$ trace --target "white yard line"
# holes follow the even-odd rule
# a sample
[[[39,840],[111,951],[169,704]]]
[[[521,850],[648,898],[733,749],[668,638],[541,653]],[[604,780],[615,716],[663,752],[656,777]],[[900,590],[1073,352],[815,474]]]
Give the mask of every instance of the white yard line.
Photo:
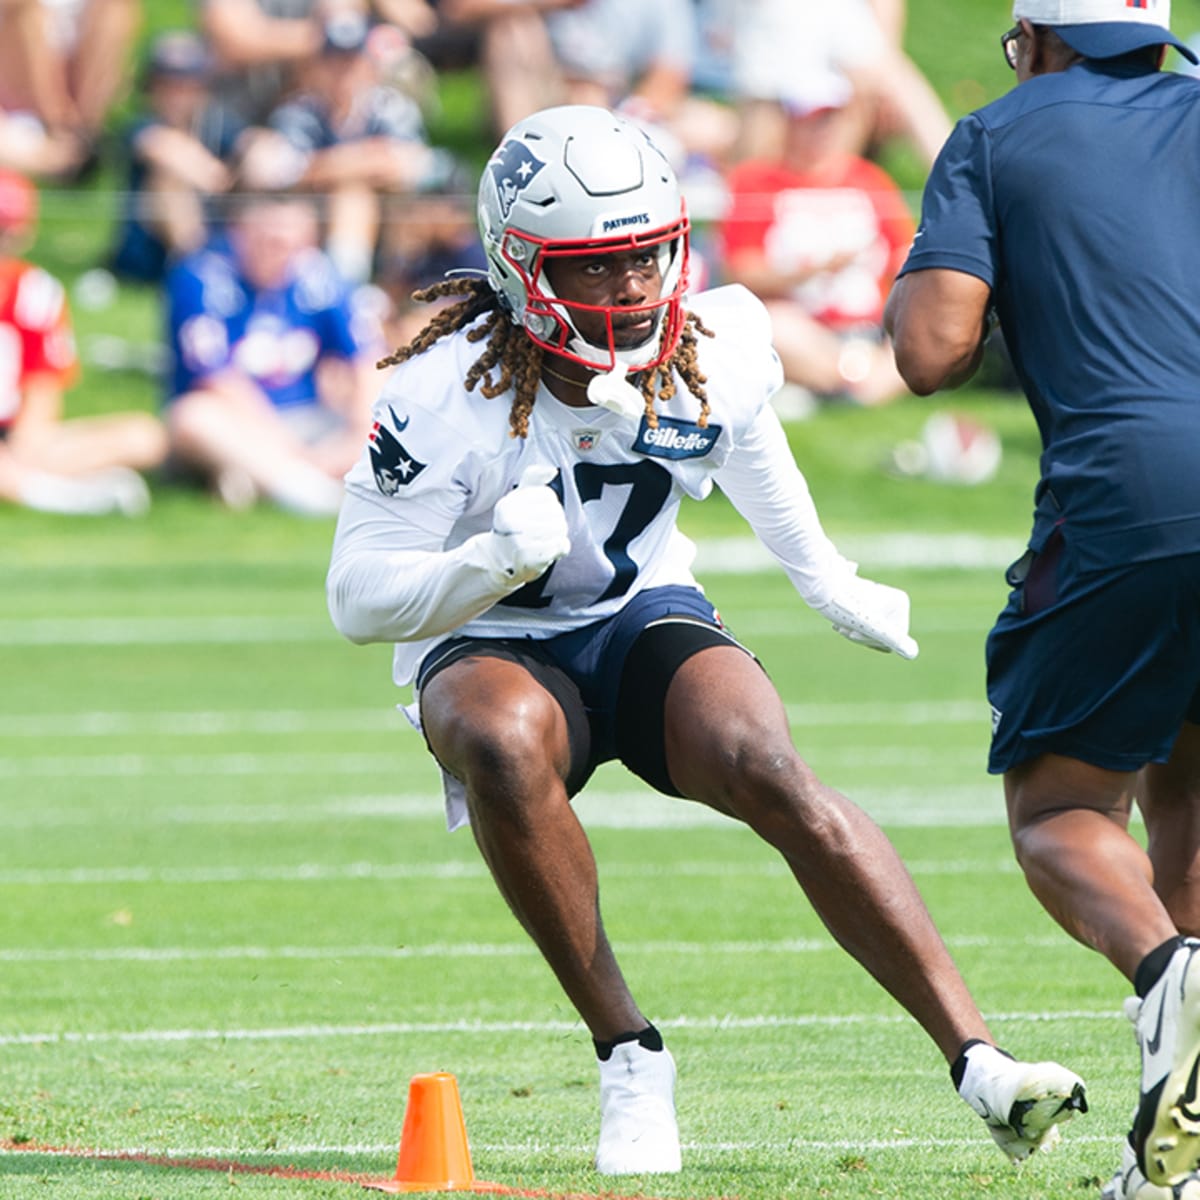
[[[271,946],[74,948],[70,949],[0,948],[0,963],[19,965],[110,962],[152,964],[221,961],[306,961],[434,959],[516,958],[537,957],[537,951],[532,942],[512,943],[442,943],[417,946]],[[621,942],[622,954],[693,956],[794,955],[842,951],[831,939],[783,939],[772,941],[740,942],[699,942],[671,941]],[[949,936],[944,940],[953,948],[996,948],[1003,947],[1054,948],[1065,944],[1061,935],[1004,939],[987,936]]]
[[[317,618],[277,617],[146,617],[11,618],[0,620],[0,647],[114,647],[156,645],[224,645],[326,642],[341,644],[341,639],[330,623]],[[747,614],[732,623],[733,630],[742,638],[777,636],[793,637],[828,636],[829,626],[805,608],[798,596],[792,609]],[[986,632],[988,620],[968,614],[927,612],[919,615],[913,631],[919,637],[949,633]]]
[[[362,1038],[387,1038],[418,1035],[480,1035],[489,1037],[527,1033],[542,1037],[549,1033],[575,1033],[583,1036],[583,1026],[577,1021],[538,1020],[534,1021],[491,1021],[393,1022],[337,1025],[321,1024],[258,1028],[191,1028],[150,1030],[64,1031],[0,1034],[0,1046],[104,1044],[164,1044],[186,1042],[260,1042]],[[746,1017],[680,1015],[657,1023],[665,1030],[718,1030],[724,1032],[778,1028],[897,1025],[911,1023],[911,1017],[904,1013],[864,1014],[762,1015]],[[1123,1013],[1116,1009],[1017,1012],[987,1015],[989,1022],[1124,1021]]]
[[[245,867],[218,865],[182,867],[131,866],[0,869],[0,886],[58,887],[157,884],[180,885],[229,885],[270,882],[314,884],[366,881],[487,878],[482,861],[429,863],[378,863],[361,861],[346,863],[308,863]],[[669,876],[707,879],[778,875],[785,878],[789,874],[782,864],[767,856],[761,861],[734,864],[718,862],[671,863]],[[1017,873],[1017,866],[1006,857],[993,860],[908,861],[908,869],[915,875],[933,876]],[[640,864],[610,864],[600,868],[604,879],[632,878],[645,879],[647,868]]]
[[[869,569],[884,567],[897,569],[952,568],[1001,571],[1022,554],[1024,548],[1020,539],[971,534],[903,533],[897,534],[835,536],[834,540],[845,555]],[[743,536],[720,539],[706,539],[698,542],[695,569],[698,577],[715,574],[745,574],[780,569],[757,538]]]
[[[339,640],[330,622],[318,618],[229,616],[211,617],[11,618],[0,621],[0,646],[123,646],[127,645],[281,643]]]
[[[327,733],[384,733],[410,729],[398,710],[383,705],[372,708],[330,709],[203,710],[166,712],[122,710],[26,714],[0,714],[0,738],[22,739],[53,738],[107,738],[121,736],[221,737],[236,734],[288,736]],[[789,721],[803,727],[850,727],[860,723],[904,727],[955,724],[987,724],[989,708],[983,698],[921,702],[859,702],[795,703],[787,705]]]
[[[162,802],[151,806],[119,796],[89,799],[77,805],[27,805],[5,815],[4,826],[8,831],[108,827],[116,820],[134,821],[143,829],[185,826],[244,827],[323,823],[328,821],[391,822],[441,820],[444,805],[434,781],[427,792],[338,796],[316,801],[171,804]],[[986,779],[965,785],[881,788],[876,786],[853,788],[854,799],[879,819],[896,826],[981,827],[1005,824],[1000,783]],[[737,826],[735,822],[702,806],[647,791],[615,791],[593,786],[574,801],[574,806],[588,828],[631,829],[687,829]]]
[[[332,777],[371,775],[394,777],[397,767],[397,753],[382,751],[350,753],[340,751],[295,753],[289,751],[199,754],[151,754],[135,752],[98,755],[38,755],[26,757],[0,757],[0,779],[68,779],[166,777],[174,778],[279,776]],[[929,768],[930,752],[926,745],[875,745],[866,747],[838,747],[812,753],[823,770],[902,767]],[[935,763],[940,768],[983,768],[982,750],[967,746],[939,751]]]

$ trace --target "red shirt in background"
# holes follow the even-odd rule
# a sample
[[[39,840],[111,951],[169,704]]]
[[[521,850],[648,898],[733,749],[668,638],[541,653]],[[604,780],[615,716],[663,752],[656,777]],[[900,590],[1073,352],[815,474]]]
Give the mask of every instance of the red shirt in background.
[[[761,251],[770,267],[783,273],[813,270],[813,274],[792,289],[791,296],[815,319],[837,330],[880,325],[886,296],[912,242],[916,225],[901,190],[883,169],[863,158],[848,156],[832,169],[824,168],[818,176],[784,166],[777,161],[748,160],[732,168],[728,180],[730,203],[721,228],[723,262],[731,264],[746,250]]]
[[[61,283],[41,268],[17,259],[0,260],[0,430],[13,424],[20,409],[23,392],[32,376],[51,375],[64,387],[74,381],[79,367],[65,291]]]

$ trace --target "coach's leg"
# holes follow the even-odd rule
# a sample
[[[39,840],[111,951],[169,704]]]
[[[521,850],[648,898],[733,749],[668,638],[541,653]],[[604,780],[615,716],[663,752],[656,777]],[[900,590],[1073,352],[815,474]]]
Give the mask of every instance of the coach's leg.
[[[1005,773],[1005,790],[1014,849],[1029,886],[1048,913],[1073,937],[1103,954],[1132,982],[1138,965],[1150,951],[1176,935],[1175,924],[1154,888],[1151,859],[1127,830],[1135,775],[1101,769],[1074,759],[1046,754]]]
[[[1189,936],[1200,936],[1200,726],[1185,722],[1167,764],[1149,764],[1139,775],[1136,800],[1146,822],[1149,858],[1152,865],[1154,886],[1178,931]]]
[[[1121,1173],[1140,1171],[1158,1191],[1193,1181],[1200,1159],[1200,1130],[1190,1118],[1200,1053],[1200,943],[1183,940],[1154,884],[1152,859],[1126,830],[1136,775],[1108,771],[1068,758],[1046,754],[1006,773],[1005,780],[1014,845],[1030,886],[1045,908],[1071,935],[1105,955],[1133,984],[1137,1000],[1125,1010],[1133,1018],[1141,1057],[1141,1089]],[[1163,799],[1158,816],[1167,810]]]
[[[465,658],[435,675],[421,692],[423,728],[438,762],[465,784],[473,836],[508,906],[533,939],[594,1038],[603,1042],[649,1026],[629,991],[603,928],[599,907],[597,869],[588,839],[570,804],[564,782],[571,767],[567,720],[558,702],[519,664],[495,658]]]
[[[866,813],[816,777],[794,748],[781,700],[760,665],[738,648],[717,646],[697,652],[678,669],[667,694],[665,731],[668,768],[675,786],[686,795],[743,820],[783,856],[813,906],[836,940],[916,1018],[951,1064],[969,1039],[992,1039],[911,878],[890,841]]]

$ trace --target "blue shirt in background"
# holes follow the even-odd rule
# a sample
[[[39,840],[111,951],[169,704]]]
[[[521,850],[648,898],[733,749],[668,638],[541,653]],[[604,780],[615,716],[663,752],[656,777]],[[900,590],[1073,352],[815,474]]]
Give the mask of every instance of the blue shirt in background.
[[[355,314],[353,303],[330,260],[316,249],[298,256],[289,283],[276,290],[257,290],[240,274],[235,257],[227,242],[220,240],[182,261],[167,275],[168,337],[173,359],[170,392],[172,398],[202,386],[205,379],[231,368],[247,374],[279,408],[318,402],[316,366],[324,357],[356,358],[370,346],[370,337]]]

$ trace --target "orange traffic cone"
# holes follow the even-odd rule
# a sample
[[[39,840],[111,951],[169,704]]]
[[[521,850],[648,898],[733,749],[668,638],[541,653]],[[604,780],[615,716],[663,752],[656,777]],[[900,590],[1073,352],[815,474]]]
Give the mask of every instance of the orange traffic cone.
[[[444,1072],[414,1075],[410,1081],[408,1102],[402,1129],[395,1179],[365,1183],[366,1187],[390,1193],[452,1191],[500,1192],[509,1190],[502,1185],[476,1181],[469,1151],[464,1118],[455,1075]]]

